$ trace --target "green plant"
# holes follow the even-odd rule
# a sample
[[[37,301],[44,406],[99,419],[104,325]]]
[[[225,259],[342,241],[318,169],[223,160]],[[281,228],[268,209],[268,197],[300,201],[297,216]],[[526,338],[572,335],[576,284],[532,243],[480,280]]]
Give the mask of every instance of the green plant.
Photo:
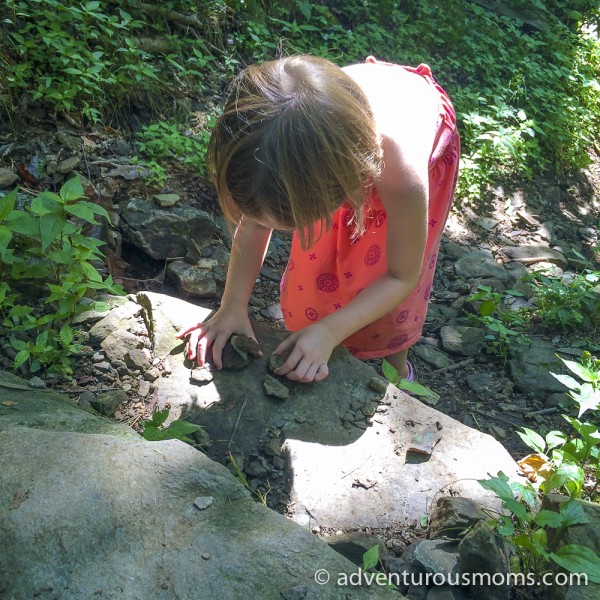
[[[510,355],[512,345],[519,345],[526,342],[526,337],[522,332],[528,326],[527,313],[523,310],[515,311],[505,307],[504,303],[505,297],[516,298],[523,296],[520,292],[509,290],[503,294],[492,290],[491,286],[479,286],[478,291],[470,295],[466,300],[476,306],[477,314],[469,315],[476,323],[483,326],[490,332],[485,336],[488,352],[501,356],[506,363]]]
[[[32,373],[44,368],[49,372],[67,375],[71,372],[70,357],[80,348],[80,340],[72,325],[76,316],[87,310],[107,310],[105,302],[91,299],[91,295],[100,291],[116,294],[124,293],[121,287],[114,284],[110,276],[104,280],[94,265],[103,257],[100,248],[104,243],[84,234],[84,224],[96,224],[97,215],[110,219],[105,209],[93,203],[83,200],[83,189],[79,177],[67,180],[58,193],[42,192],[21,207],[17,205],[17,189],[0,199],[0,314],[3,326],[8,329],[12,346],[17,352],[14,362],[15,369],[27,362]]]
[[[600,558],[590,549],[580,545],[572,544],[556,547],[564,529],[572,525],[588,523],[588,519],[579,503],[575,500],[570,500],[560,505],[559,511],[544,509],[537,511],[541,498],[539,492],[530,483],[510,482],[505,473],[499,472],[497,476],[484,480],[479,480],[480,485],[495,494],[500,500],[507,513],[498,515],[488,522],[510,545],[516,553],[517,561],[512,565],[515,572],[542,574],[549,571],[552,562],[572,573],[586,573],[590,581],[600,583]]]
[[[544,271],[536,271],[526,278],[535,285],[535,310],[533,314],[543,326],[556,326],[577,329],[587,325],[600,325],[600,271],[587,268],[580,273],[571,277],[555,277],[548,274]],[[574,252],[580,259],[585,260],[581,253]]]
[[[57,110],[69,111],[77,110],[93,121],[99,120],[103,108],[130,95],[135,88],[151,80],[157,81],[155,70],[148,61],[148,55],[137,47],[130,34],[142,25],[121,7],[115,14],[105,14],[104,3],[96,1],[74,3],[55,0],[38,0],[31,2],[7,0],[4,11],[4,26],[7,30],[7,53],[12,67],[4,79],[10,91],[28,90],[33,100],[40,100]]]
[[[267,496],[271,489],[269,484],[268,489],[264,493],[258,489],[256,489],[250,485],[245,475],[236,462],[234,457],[230,451],[229,456],[230,463],[234,470],[236,478],[240,481],[245,488],[249,490],[252,494],[256,496],[259,501],[265,506],[267,505]]]
[[[206,153],[211,130],[215,121],[214,116],[207,116],[199,120],[192,128],[184,130],[176,124],[163,121],[159,121],[143,127],[137,135],[139,151],[151,158],[151,163],[155,175],[157,174],[158,160],[165,159],[174,159],[183,164],[190,165],[195,168],[198,174],[204,174]]]
[[[170,409],[166,408],[162,410],[155,408],[152,413],[150,420],[140,421],[143,428],[142,436],[149,441],[160,441],[174,439],[180,440],[190,444],[194,444],[194,440],[187,435],[203,429],[200,425],[193,424],[184,420],[178,420],[172,421],[168,426],[164,426],[169,416]]]
[[[400,378],[397,369],[386,360],[382,360],[382,373],[390,382],[400,389],[415,395],[429,398],[436,401],[439,400],[439,395],[432,390],[414,381],[410,381],[405,378]]]
[[[544,437],[528,428],[518,433],[525,444],[534,450],[535,454],[530,455],[521,461],[521,466],[529,472],[541,493],[547,494],[555,490],[564,491],[571,497],[587,499],[596,503],[600,498],[598,492],[598,479],[600,475],[600,434],[597,423],[581,420],[582,415],[589,410],[596,414],[600,406],[600,361],[588,352],[584,352],[580,363],[560,358],[570,371],[582,380],[581,382],[566,374],[552,374],[562,383],[570,389],[569,396],[576,405],[578,413],[577,418],[562,414],[564,418],[576,432],[570,436],[560,431],[551,431]]]

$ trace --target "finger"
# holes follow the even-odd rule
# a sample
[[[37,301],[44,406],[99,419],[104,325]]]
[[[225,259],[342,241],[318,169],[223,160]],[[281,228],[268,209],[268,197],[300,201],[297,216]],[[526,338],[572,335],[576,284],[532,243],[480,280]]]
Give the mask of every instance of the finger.
[[[294,349],[283,365],[281,365],[276,371],[275,369],[275,374],[281,376],[287,376],[291,372],[295,370],[302,359],[302,355],[301,351],[296,348]]]
[[[280,355],[284,354],[291,348],[295,345],[297,334],[293,334],[287,338],[287,339],[280,343],[273,353],[276,355]]]
[[[182,338],[186,336],[203,325],[202,323],[197,323],[196,325],[190,326],[185,329],[180,329],[176,335],[176,337],[181,339]]]
[[[287,378],[294,381],[299,381],[303,382],[311,366],[311,362],[307,359],[303,358],[298,364],[296,368],[291,372],[287,374]]]
[[[209,344],[210,346],[209,340],[205,337],[203,337],[198,340],[197,345],[197,358],[198,366],[203,366],[206,362],[206,354]]]
[[[329,372],[328,365],[324,363],[319,366],[316,374],[314,378],[314,382],[319,382],[326,378],[329,374]]]
[[[319,364],[311,364],[306,373],[300,380],[301,382],[306,383],[310,383],[314,381],[316,375],[319,368]]]
[[[227,338],[224,339],[220,337],[217,337],[213,344],[212,354],[214,366],[218,369],[222,369],[222,352],[226,342]]]

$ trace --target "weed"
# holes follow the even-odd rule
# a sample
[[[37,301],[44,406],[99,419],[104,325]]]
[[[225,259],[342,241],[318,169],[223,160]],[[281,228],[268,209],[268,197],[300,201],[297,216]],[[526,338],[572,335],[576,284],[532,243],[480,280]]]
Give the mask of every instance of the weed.
[[[400,389],[415,395],[431,399],[436,401],[439,400],[439,394],[417,382],[408,380],[404,378],[400,378],[397,369],[391,365],[385,358],[382,362],[382,371],[384,376],[393,384]]]
[[[587,326],[600,326],[600,271],[587,268],[580,273],[573,276],[560,278],[549,275],[544,271],[537,271],[528,276],[527,280],[531,281],[535,287],[535,310],[533,314],[542,326],[558,326],[571,329],[580,329]],[[585,259],[581,254],[576,253],[580,259]]]
[[[104,303],[89,297],[100,290],[112,294],[124,294],[121,287],[115,284],[110,276],[104,280],[94,265],[103,257],[100,248],[104,243],[83,233],[83,224],[96,224],[96,216],[110,220],[105,208],[83,200],[83,189],[78,177],[66,181],[58,194],[43,191],[21,208],[17,207],[17,189],[0,199],[0,315],[3,325],[9,332],[11,344],[17,352],[14,362],[15,369],[28,362],[31,373],[44,368],[49,372],[68,376],[71,371],[70,357],[80,349],[80,335],[75,332],[72,326],[74,318],[87,310],[105,310],[109,307]],[[40,303],[30,302],[37,292],[41,295]],[[44,280],[44,287],[38,284]]]
[[[251,486],[243,472],[237,464],[231,452],[230,451],[229,456],[230,463],[234,469],[236,478],[241,482],[244,487],[249,490],[252,494],[256,496],[259,501],[265,506],[267,505],[267,496],[271,489],[269,484],[267,491],[263,492]]]
[[[581,545],[571,544],[554,548],[565,528],[578,524],[584,524],[589,521],[585,514],[581,505],[575,500],[570,500],[560,505],[559,511],[544,509],[536,511],[541,500],[540,493],[530,483],[510,482],[505,473],[499,472],[497,476],[484,480],[479,480],[480,485],[495,494],[501,501],[508,514],[499,514],[488,523],[514,548],[518,563],[513,567],[516,572],[542,574],[550,571],[553,562],[571,573],[585,573],[592,582],[600,583],[600,559],[593,550]]]
[[[509,290],[503,294],[492,290],[491,286],[479,286],[478,291],[470,295],[466,300],[475,306],[478,314],[469,316],[478,324],[482,326],[490,332],[486,335],[487,347],[488,352],[502,357],[505,363],[509,358],[512,346],[524,344],[527,340],[524,331],[528,325],[527,310],[522,309],[518,311],[511,310],[504,305],[505,298],[517,298],[523,296],[520,292]]]
[[[188,435],[202,429],[200,425],[195,424],[182,420],[178,420],[172,421],[167,427],[165,424],[170,412],[168,408],[161,410],[155,407],[150,420],[140,421],[143,428],[142,436],[149,441],[159,441],[175,439],[191,444],[196,443]]]
[[[215,121],[214,117],[207,116],[198,122],[196,126],[190,129],[182,130],[181,126],[163,121],[159,121],[143,127],[137,135],[139,152],[140,151],[152,160],[145,165],[151,166],[154,178],[162,179],[162,174],[157,167],[160,167],[158,160],[165,159],[173,159],[183,164],[192,166],[198,174],[203,175],[205,171],[205,160],[210,133]]]

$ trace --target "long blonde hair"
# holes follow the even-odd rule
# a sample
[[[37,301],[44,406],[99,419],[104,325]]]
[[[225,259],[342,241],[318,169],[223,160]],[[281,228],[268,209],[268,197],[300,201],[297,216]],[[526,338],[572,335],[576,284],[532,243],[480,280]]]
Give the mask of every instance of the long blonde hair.
[[[222,209],[228,221],[237,223],[242,215],[259,220],[266,216],[283,226],[298,230],[303,248],[312,246],[319,226],[321,232],[331,224],[331,215],[346,200],[355,211],[355,236],[363,231],[362,209],[368,189],[379,175],[381,168],[381,149],[372,112],[366,96],[353,79],[328,60],[311,56],[291,56],[249,66],[233,81],[224,110],[212,132],[208,153],[209,172],[215,184]]]

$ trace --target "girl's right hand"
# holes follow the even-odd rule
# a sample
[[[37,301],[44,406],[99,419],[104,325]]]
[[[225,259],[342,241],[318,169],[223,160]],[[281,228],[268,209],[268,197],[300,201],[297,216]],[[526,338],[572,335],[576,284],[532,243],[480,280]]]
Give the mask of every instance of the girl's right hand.
[[[232,334],[242,334],[256,340],[246,309],[232,308],[222,306],[213,316],[205,322],[183,327],[177,334],[177,338],[181,339],[189,335],[187,350],[187,356],[189,360],[197,360],[198,367],[206,364],[206,356],[208,349],[212,346],[213,363],[217,369],[222,369],[222,350]]]

